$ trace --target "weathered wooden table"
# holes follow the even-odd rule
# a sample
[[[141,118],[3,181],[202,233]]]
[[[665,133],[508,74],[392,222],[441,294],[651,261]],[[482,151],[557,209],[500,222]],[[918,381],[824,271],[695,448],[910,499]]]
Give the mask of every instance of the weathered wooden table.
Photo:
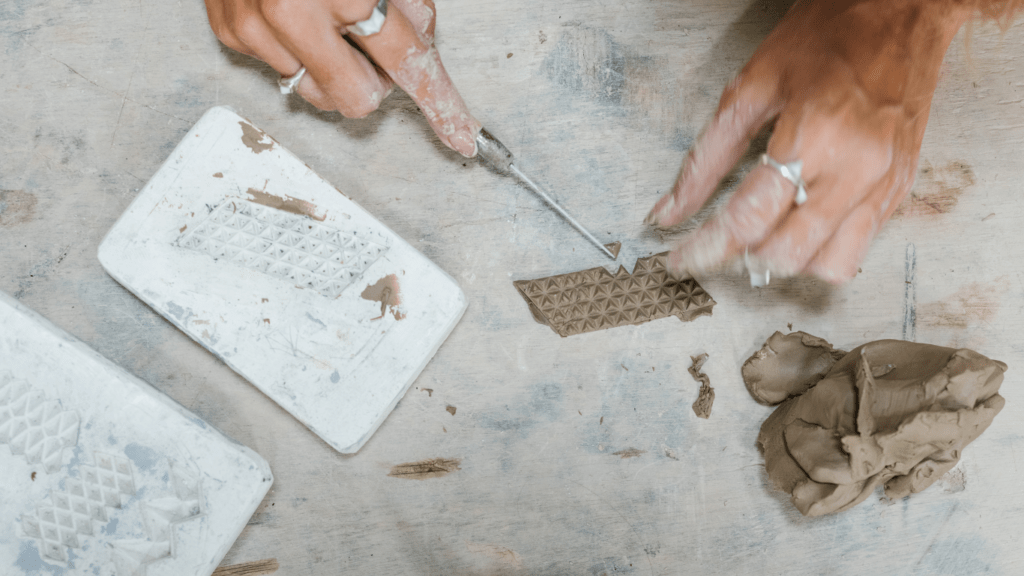
[[[976,26],[969,49],[962,33],[950,48],[934,104],[913,197],[878,236],[856,280],[837,290],[811,280],[780,281],[756,291],[738,274],[699,278],[718,303],[713,316],[682,324],[675,318],[563,339],[534,321],[511,282],[607,264],[605,258],[524,190],[439,146],[407,96],[395,94],[369,119],[350,122],[279,94],[271,68],[219,46],[197,1],[3,0],[0,13],[0,287],[268,459],[277,483],[225,561],[225,565],[275,558],[283,574],[702,574],[1021,573],[1024,501],[1018,460],[1024,459],[1024,339],[1024,244],[1021,240],[1024,120],[1024,74],[1019,65],[1024,27]],[[95,256],[103,235],[196,119],[216,104],[231,104],[458,279],[471,302],[465,318],[383,426],[357,456],[342,456],[105,275]],[[624,241],[621,264],[663,249],[663,239],[640,224],[651,204],[672,182],[683,154],[716,105],[718,93],[783,13],[762,1],[520,2],[440,0],[438,44],[452,75],[476,113],[567,206],[603,239]],[[895,337],[974,349],[1008,363],[1005,409],[952,473],[923,493],[896,503],[876,497],[841,515],[805,520],[781,494],[770,491],[754,438],[768,410],[747,396],[738,367],[771,333],[790,324],[847,348],[872,339]],[[687,373],[689,356],[708,351],[706,369],[718,394],[710,420],[699,420],[690,409],[699,388]],[[459,470],[419,481],[387,476],[393,465],[435,458],[459,459]]]

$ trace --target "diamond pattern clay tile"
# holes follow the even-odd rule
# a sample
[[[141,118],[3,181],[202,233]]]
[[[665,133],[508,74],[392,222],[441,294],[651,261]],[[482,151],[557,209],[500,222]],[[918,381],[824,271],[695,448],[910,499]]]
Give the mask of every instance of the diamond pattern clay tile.
[[[562,337],[626,325],[634,325],[669,316],[676,316],[682,321],[690,321],[702,315],[711,315],[715,302],[693,278],[675,279],[666,270],[664,263],[667,252],[638,260],[631,275],[622,267],[613,275],[602,267],[545,278],[515,281],[514,285],[529,305],[535,319],[540,323],[548,325]]]

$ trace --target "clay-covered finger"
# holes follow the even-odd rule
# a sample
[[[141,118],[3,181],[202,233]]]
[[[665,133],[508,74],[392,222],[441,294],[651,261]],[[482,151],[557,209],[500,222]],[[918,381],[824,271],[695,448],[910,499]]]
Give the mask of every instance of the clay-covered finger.
[[[436,21],[436,8],[433,0],[390,0],[391,6],[400,10],[410,22],[426,44],[433,44]]]
[[[704,272],[743,253],[748,246],[760,244],[792,207],[796,189],[794,185],[780,176],[772,167],[763,164],[755,167],[747,176],[721,212],[695,232],[681,241],[668,257],[667,265],[675,274]]]
[[[717,113],[688,152],[672,190],[658,201],[645,220],[647,224],[659,226],[672,226],[695,214],[711,195],[721,180],[743,155],[756,131],[778,112],[777,85],[772,75],[761,70],[760,66],[748,65],[724,91]]]
[[[467,157],[473,157],[476,152],[475,138],[481,127],[480,123],[472,116],[444,67],[435,47],[426,43],[417,32],[414,26],[401,10],[390,10],[380,33],[365,37],[353,36],[352,40],[360,46],[420,107],[429,123],[443,143]]]

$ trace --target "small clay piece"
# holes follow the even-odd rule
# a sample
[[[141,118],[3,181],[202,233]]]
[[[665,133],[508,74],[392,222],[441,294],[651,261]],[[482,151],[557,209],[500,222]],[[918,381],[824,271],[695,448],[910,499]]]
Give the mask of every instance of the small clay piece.
[[[708,358],[708,353],[703,353],[697,356],[691,356],[692,365],[688,370],[692,377],[701,384],[698,399],[693,403],[692,408],[696,415],[701,418],[708,419],[710,415],[715,396],[714,390],[710,385],[710,378],[700,370]]]
[[[620,240],[615,242],[610,243],[603,245],[613,254],[613,258],[617,258],[621,249],[621,244]]]
[[[790,397],[801,394],[825,376],[837,361],[846,355],[845,351],[834,349],[831,344],[820,338],[799,331],[784,335],[777,331],[766,341],[762,348],[749,358],[742,367],[742,377],[751,395],[760,403],[774,406]]]
[[[614,275],[602,267],[539,279],[515,281],[514,285],[528,303],[536,321],[549,326],[562,337],[625,325],[634,325],[669,316],[676,316],[682,321],[690,321],[700,316],[711,315],[715,302],[693,278],[678,280],[672,277],[665,268],[664,262],[667,252],[638,260],[631,275],[622,265]]]
[[[925,489],[956,465],[964,447],[984,432],[1005,403],[998,391],[1007,365],[966,349],[955,349],[888,339],[866,344],[843,356],[819,381],[807,383],[831,354],[827,349],[815,356],[794,343],[797,339],[775,333],[764,348],[775,353],[768,360],[781,366],[792,363],[789,373],[801,382],[788,388],[775,380],[771,390],[797,394],[782,403],[764,422],[757,440],[764,454],[767,474],[776,487],[791,494],[794,505],[807,517],[846,510],[865,500],[880,483],[889,498],[900,498]],[[757,388],[747,381],[752,392]]]

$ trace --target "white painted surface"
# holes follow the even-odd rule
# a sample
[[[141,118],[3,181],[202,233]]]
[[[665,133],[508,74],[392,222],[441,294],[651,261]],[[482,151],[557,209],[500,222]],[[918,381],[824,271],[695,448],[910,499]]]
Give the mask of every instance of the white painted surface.
[[[456,282],[384,225],[314,173],[308,166],[263,134],[254,142],[258,129],[223,106],[205,114],[140,193],[100,246],[99,259],[114,278],[273,399],[341,453],[357,452],[388,415],[463,315],[467,302]],[[364,290],[393,276],[401,304],[387,307],[364,296]],[[268,195],[308,210],[307,216],[252,202]]]
[[[0,572],[6,576],[47,574],[131,576],[206,576],[212,574],[274,481],[268,465],[258,454],[230,440],[167,397],[126,372],[8,296],[0,292]]]

